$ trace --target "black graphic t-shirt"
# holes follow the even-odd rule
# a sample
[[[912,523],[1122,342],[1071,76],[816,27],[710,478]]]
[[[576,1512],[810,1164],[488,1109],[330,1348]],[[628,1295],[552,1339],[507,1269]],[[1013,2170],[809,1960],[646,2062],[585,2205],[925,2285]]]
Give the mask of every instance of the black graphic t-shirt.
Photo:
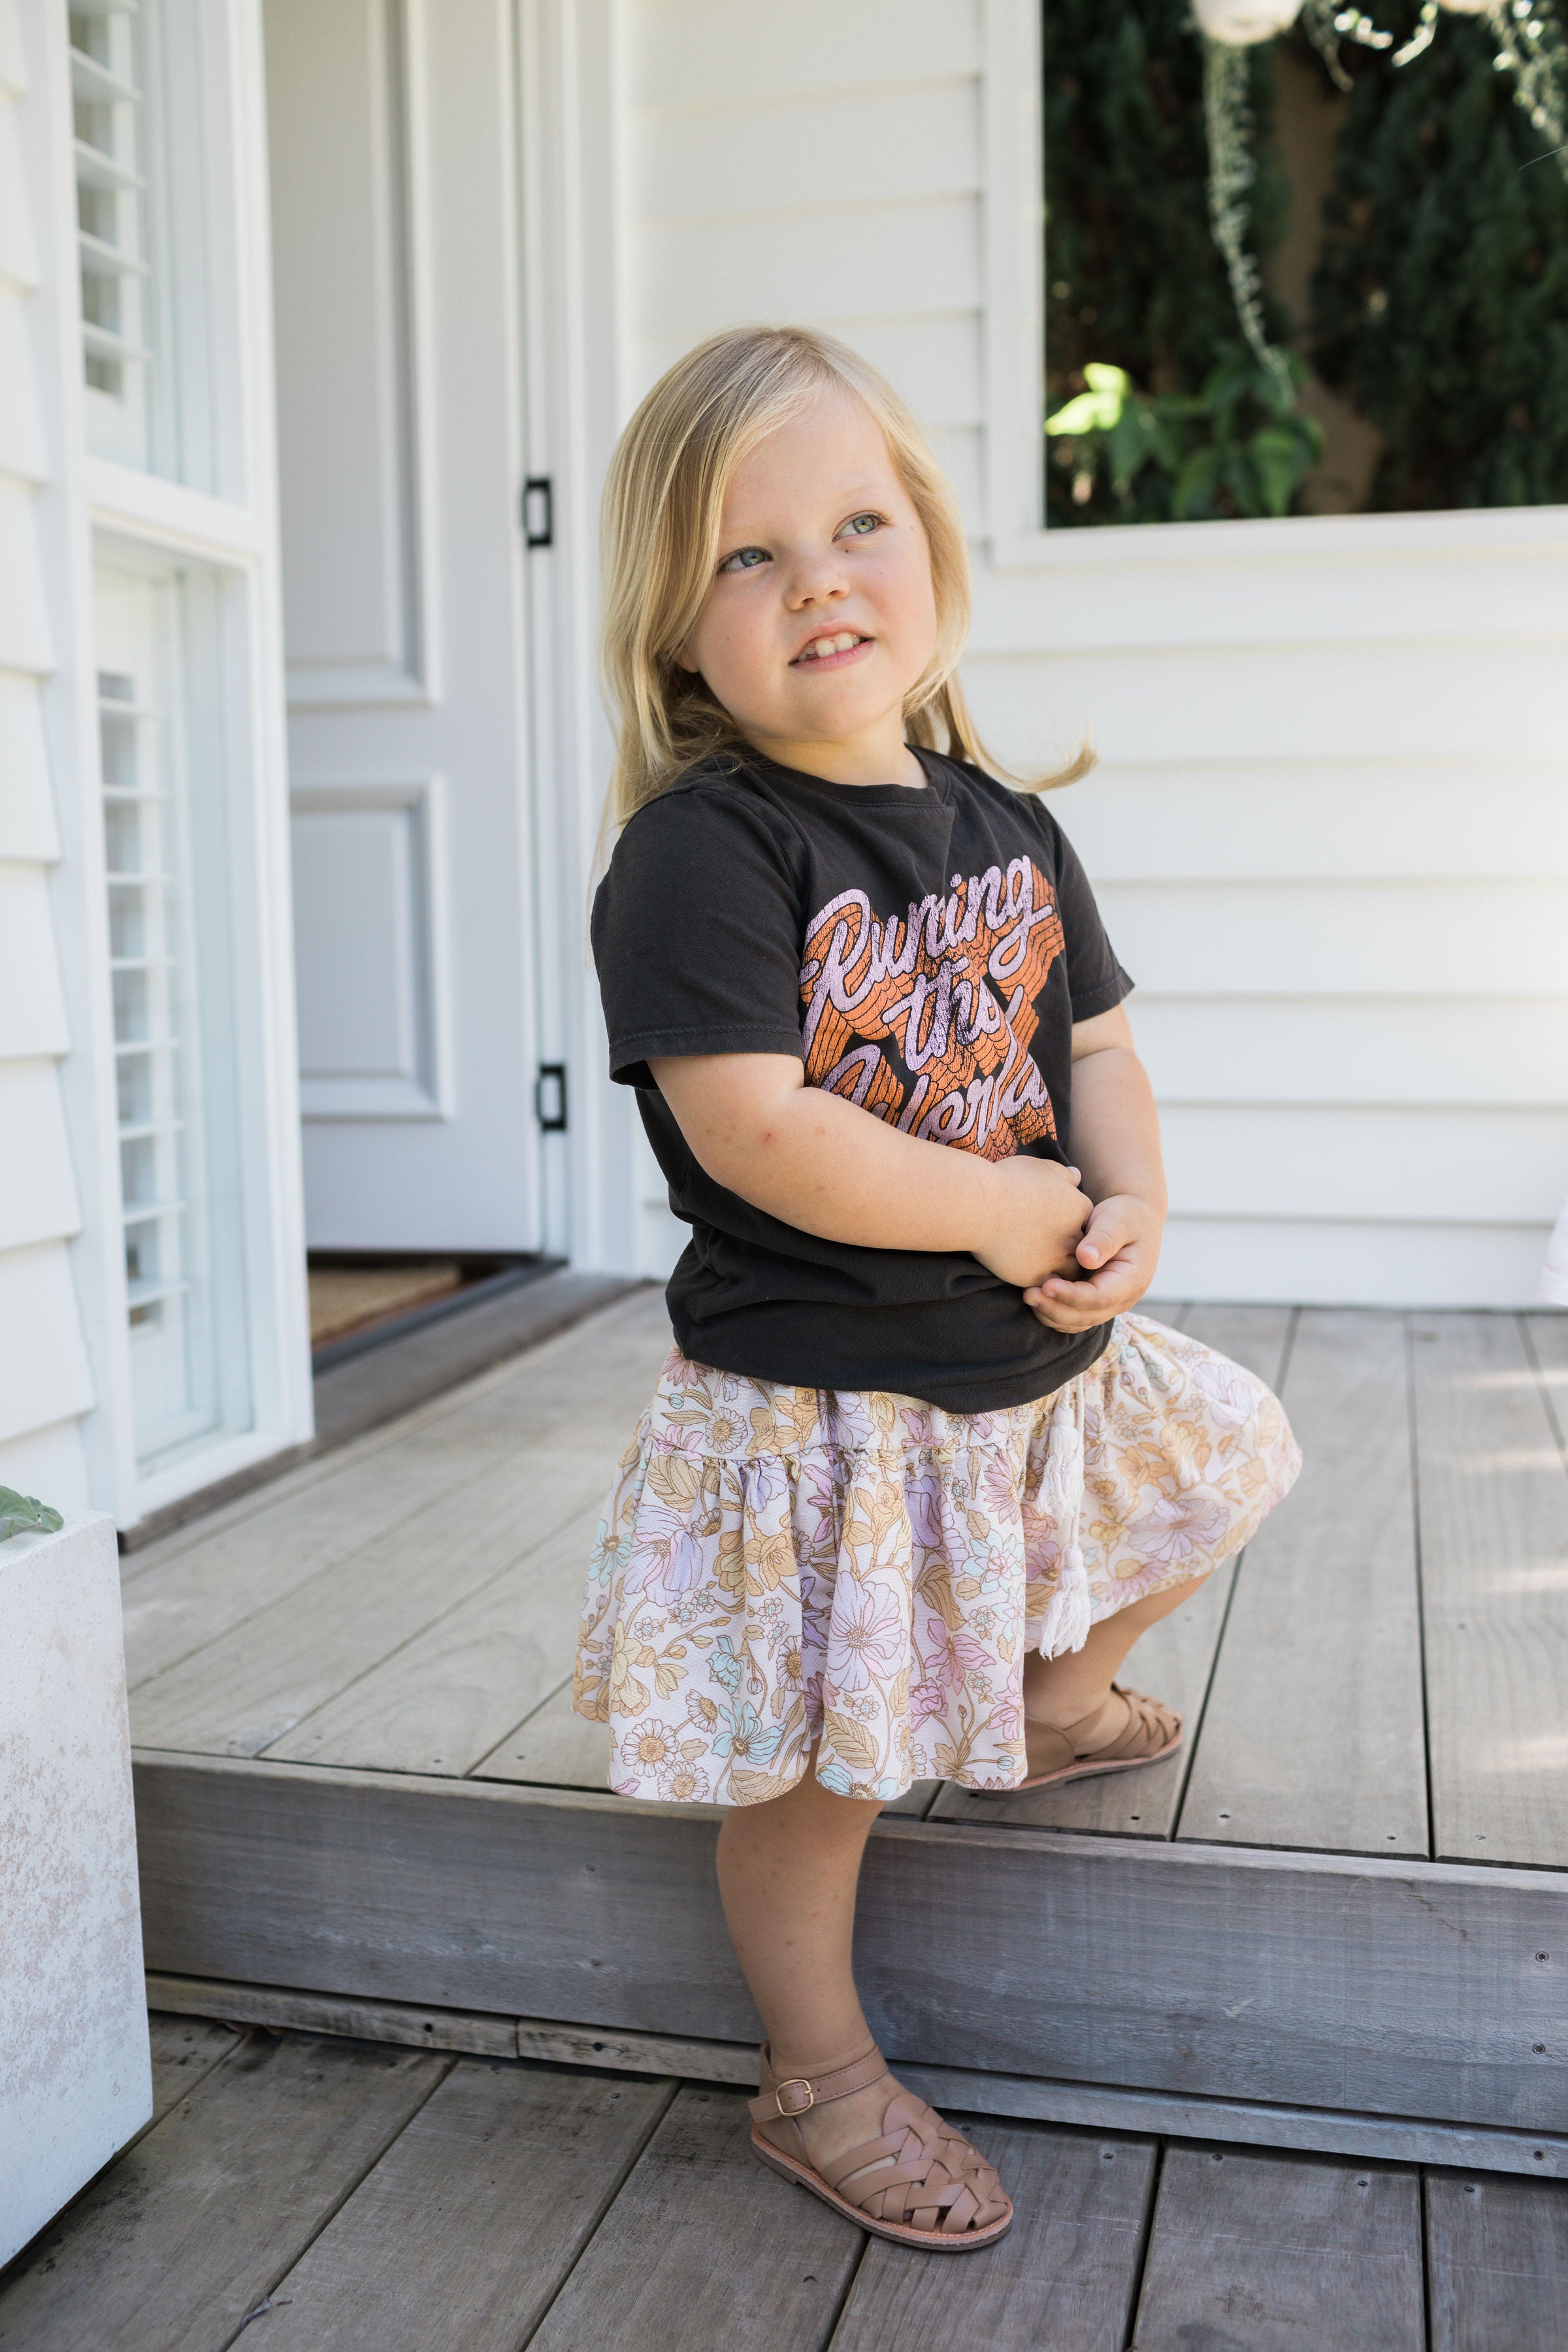
[[[1093,1361],[1109,1341],[1109,1326],[1070,1336],[1047,1330],[1007,1286],[970,1255],[870,1248],[812,1237],[762,1212],[710,1180],[692,1156],[647,1066],[658,1057],[764,1053],[799,1055],[809,1084],[836,1091],[907,1132],[997,1160],[1019,1151],[1068,1161],[1072,1024],[1114,1007],[1132,985],[1110,948],[1080,865],[1047,808],[963,763],[921,751],[927,788],[841,786],[739,752],[693,768],[627,822],[594,903],[592,931],[616,1080],[632,1085],[675,1212],[693,1231],[667,1290],[677,1342],[691,1360],[805,1387],[891,1390],[963,1413],[998,1409],[1048,1394]]]

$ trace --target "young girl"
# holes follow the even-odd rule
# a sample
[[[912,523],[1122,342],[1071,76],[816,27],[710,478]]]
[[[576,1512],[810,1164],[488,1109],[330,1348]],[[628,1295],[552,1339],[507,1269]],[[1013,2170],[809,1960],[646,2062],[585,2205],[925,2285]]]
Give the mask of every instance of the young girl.
[[[1131,1644],[1245,1542],[1295,1477],[1300,1460],[1278,1401],[1241,1368],[1131,1310],[1153,1276],[1165,1204],[1155,1110],[1121,1002],[1129,990],[1077,857],[1039,800],[994,781],[954,675],[969,624],[965,546],[953,497],[903,404],[863,361],[824,335],[746,328],[719,335],[676,364],[643,402],[616,450],[605,498],[605,667],[619,724],[615,803],[623,825],[592,919],[615,1079],[632,1086],[689,1243],[667,1290],[676,1344],[610,1496],[588,1585],[574,1704],[612,1728],[612,1785],[627,1796],[726,1805],[718,1869],[729,1930],[766,2030],[752,2141],[762,2160],[883,2237],[951,2252],[993,2243],[1013,2217],[996,2173],[971,2145],[890,2076],[859,2009],[850,1962],[857,1873],[878,1807],[929,1776],[995,1795],[1153,1761],[1180,1744],[1180,1718],[1112,1679]]]

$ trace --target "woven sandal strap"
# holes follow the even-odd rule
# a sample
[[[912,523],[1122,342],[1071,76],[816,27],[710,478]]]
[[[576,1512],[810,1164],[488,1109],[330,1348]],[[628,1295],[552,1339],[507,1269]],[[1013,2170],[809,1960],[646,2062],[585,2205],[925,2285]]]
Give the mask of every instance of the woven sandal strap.
[[[1107,1744],[1083,1752],[1078,1748],[1075,1735],[1096,1721],[1103,1710],[1103,1705],[1065,1727],[1061,1735],[1072,1753],[1068,1760],[1113,1761],[1134,1759],[1166,1745],[1178,1720],[1172,1712],[1143,1694],[1113,1683],[1110,1691],[1127,1702],[1129,1717],[1121,1733]]]
[[[875,2043],[848,2062],[817,2074],[773,2080],[769,2046],[764,2044],[762,2055],[763,2088],[758,2097],[748,2103],[751,2116],[757,2124],[798,2116],[814,2107],[847,2096],[886,2076],[889,2069]]]
[[[1166,1745],[1179,1721],[1173,1711],[1141,1693],[1113,1683],[1112,1691],[1128,1702],[1128,1721],[1121,1735],[1104,1748],[1093,1751],[1095,1757],[1110,1760],[1149,1754]]]
[[[880,2215],[921,2210],[941,2211],[969,2197],[972,2210],[978,2210],[999,2192],[999,2177],[975,2147],[923,2103],[918,2113],[879,2139],[860,2144],[821,2168],[826,2181],[850,2202]]]

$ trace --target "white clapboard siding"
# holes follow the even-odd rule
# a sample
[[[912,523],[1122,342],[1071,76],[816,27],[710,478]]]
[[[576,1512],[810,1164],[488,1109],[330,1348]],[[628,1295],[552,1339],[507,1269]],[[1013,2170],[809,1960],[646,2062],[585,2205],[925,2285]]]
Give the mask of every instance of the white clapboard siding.
[[[881,0],[825,20],[755,0],[631,0],[626,13],[623,335],[631,397],[700,336],[740,319],[798,320],[840,331],[888,373],[923,418],[955,479],[975,539],[975,630],[964,677],[999,757],[1038,772],[1089,733],[1102,755],[1096,775],[1052,802],[1096,882],[1114,942],[1139,985],[1131,1008],[1165,1113],[1174,1208],[1160,1283],[1185,1295],[1492,1304],[1528,1299],[1568,1163],[1568,515],[1557,509],[1512,520],[1503,545],[1487,516],[1424,519],[1414,538],[1375,518],[1066,533],[1018,542],[1018,517],[985,510],[985,477],[1016,479],[1037,426],[1038,394],[987,381],[1014,332],[1005,221],[1038,215],[1038,182],[996,180],[1014,96],[997,79],[1032,75],[1033,0]],[[667,1265],[681,1237],[645,1159],[640,1263]]]
[[[869,209],[953,195],[972,206],[979,183],[978,89],[972,71],[958,70],[928,83],[889,82],[868,89],[837,89],[782,97],[760,91],[749,103],[732,99],[707,123],[700,148],[670,144],[666,134],[666,115],[685,116],[691,101],[645,114],[643,136],[634,150],[630,197],[643,221],[665,226],[710,215],[715,182],[725,182],[735,194],[731,219],[741,226],[785,200],[802,223],[797,238],[805,258],[820,256],[833,233],[830,218],[813,225],[811,215],[828,215],[846,201]]]
[[[1568,878],[1460,881],[1373,879],[1333,883],[1281,881],[1103,884],[1097,893],[1106,924],[1129,971],[1151,992],[1304,995],[1462,993],[1490,999],[1568,992]]]
[[[1562,508],[1513,511],[1506,547],[1489,541],[1484,510],[1440,519],[1443,549],[1390,541],[1383,517],[1317,519],[1279,534],[1269,521],[1212,522],[1145,530],[1100,529],[1056,533],[1048,569],[1014,561],[979,568],[975,583],[976,644],[996,655],[1151,646],[1183,648],[1353,644],[1419,647],[1439,637],[1513,638],[1526,653],[1556,644],[1568,622],[1568,583],[1562,562],[1568,525]],[[1343,748],[1354,750],[1355,704],[1332,691],[1324,704],[1349,721]],[[1388,672],[1396,692],[1405,673],[1396,657]],[[1279,732],[1271,748],[1285,753],[1289,739]]]
[[[0,861],[0,1059],[65,1053],[68,1044],[64,1009],[56,959],[45,867],[32,862]]]
[[[1167,1105],[1163,1119],[1173,1209],[1183,1213],[1241,1217],[1267,1202],[1268,1214],[1287,1218],[1461,1223],[1469,1213],[1490,1224],[1550,1224],[1562,1198],[1562,1170],[1568,1166],[1568,1108],[1489,1108],[1481,1115],[1456,1115],[1452,1108],[1338,1105],[1331,1115],[1318,1106],[1210,1108]]]
[[[52,863],[59,855],[59,842],[50,792],[37,684],[33,677],[0,668],[0,824],[7,857],[38,866]]]
[[[633,106],[677,110],[743,105],[766,98],[781,102],[806,95],[833,100],[844,92],[911,84],[977,70],[981,53],[978,0],[865,0],[831,16],[768,5],[768,0],[636,0],[628,9],[629,80]]]
[[[1560,689],[1563,645],[1508,640],[1453,642],[1439,635],[1440,607],[1434,593],[1431,636],[1415,642],[1170,646],[1115,643],[1060,656],[1045,645],[1034,657],[973,647],[964,669],[1001,751],[1016,758],[1042,758],[1052,743],[1089,727],[1108,761],[1341,757],[1404,762],[1414,755],[1563,759],[1568,751],[1568,706]]]
[[[81,1223],[57,1073],[69,1042],[49,899],[48,873],[59,856],[38,698],[54,662],[36,509],[46,458],[33,343],[38,255],[31,206],[33,182],[21,136],[21,110],[38,102],[27,89],[11,0],[0,0],[0,1480],[68,1507],[87,1499],[78,1418],[92,1403],[92,1388],[66,1243]]]
[[[1496,1000],[1456,994],[1414,999],[1369,993],[1321,998],[1159,994],[1140,989],[1129,1007],[1138,1046],[1163,1105],[1264,1102],[1308,1105],[1407,1105],[1450,1110],[1501,1105],[1556,1108],[1568,1100],[1568,996]]]
[[[75,1232],[79,1223],[75,1182],[61,1112],[57,1066],[52,1058],[0,1061],[0,1136],[6,1138],[6,1148],[0,1150],[0,1248],[13,1249]]]
[[[0,645],[7,667],[24,672],[42,672],[49,667],[50,654],[46,624],[42,578],[33,516],[35,491],[32,482],[0,471]]]
[[[45,469],[43,433],[27,340],[26,294],[16,281],[0,281],[0,467],[8,476],[24,480],[41,479]]]
[[[1175,1214],[1169,1221],[1154,1290],[1159,1297],[1187,1288],[1210,1299],[1304,1300],[1341,1306],[1398,1307],[1433,1298],[1454,1307],[1501,1308],[1531,1298],[1544,1248],[1536,1226],[1492,1226],[1473,1218],[1450,1225],[1256,1217],[1194,1218]]]
[[[1362,879],[1568,877],[1568,802],[1563,762],[1434,756],[1417,760],[1216,760],[1154,765],[1113,759],[1048,799],[1052,811],[1100,882],[1280,878]]]
[[[52,1243],[0,1254],[0,1317],[6,1339],[0,1349],[0,1481],[5,1481],[4,1451],[5,1444],[86,1412],[92,1402],[92,1386],[67,1252]]]
[[[735,320],[801,321],[840,332],[898,382],[927,425],[974,529],[981,526],[982,478],[980,20],[974,0],[911,8],[881,0],[835,16],[830,33],[808,14],[698,0],[644,0],[627,10],[627,323],[630,390],[637,394],[691,342]]]
[[[78,1415],[74,1412],[50,1427],[31,1430],[13,1439],[0,1441],[0,1482],[20,1493],[45,1500],[63,1512],[90,1507],[88,1475]]]

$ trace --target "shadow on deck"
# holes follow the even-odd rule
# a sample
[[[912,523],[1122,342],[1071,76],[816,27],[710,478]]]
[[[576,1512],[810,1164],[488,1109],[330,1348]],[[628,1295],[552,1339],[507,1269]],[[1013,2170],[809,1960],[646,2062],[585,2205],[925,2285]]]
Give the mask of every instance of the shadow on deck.
[[[971,2112],[1568,2178],[1568,1318],[1188,1306],[1162,1312],[1279,1387],[1306,1453],[1302,1481],[1245,1554],[1137,1647],[1130,1677],[1184,1709],[1191,1736],[1168,1764],[999,1803],[926,1784],[882,1818],[868,1849],[857,1958],[873,2027],[924,2095]],[[745,2081],[757,2023],[725,1938],[711,1873],[715,1810],[633,1805],[605,1791],[605,1734],[572,1717],[566,1699],[581,1576],[608,1471],[651,1387],[668,1339],[658,1295],[647,1291],[124,1564],[147,1959],[161,2007],[463,2049]]]

